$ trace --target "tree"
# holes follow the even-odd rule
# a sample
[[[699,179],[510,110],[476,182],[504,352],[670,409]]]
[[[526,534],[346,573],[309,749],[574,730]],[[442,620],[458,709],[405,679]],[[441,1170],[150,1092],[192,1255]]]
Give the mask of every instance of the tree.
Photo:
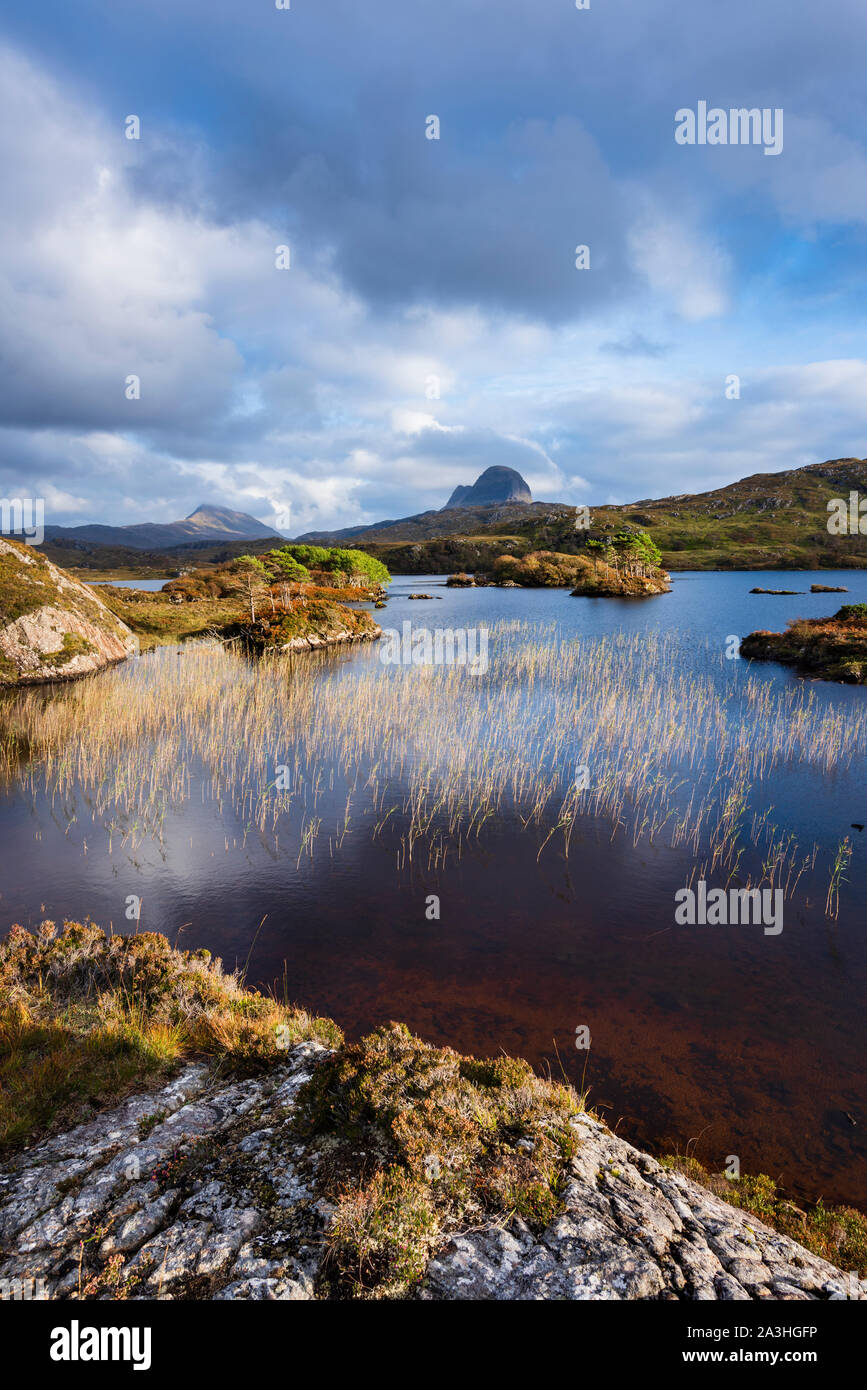
[[[243,591],[249,603],[251,623],[256,621],[256,598],[266,590],[268,576],[266,567],[259,558],[249,555],[239,557],[233,569],[240,577]],[[273,611],[273,596],[271,597]]]

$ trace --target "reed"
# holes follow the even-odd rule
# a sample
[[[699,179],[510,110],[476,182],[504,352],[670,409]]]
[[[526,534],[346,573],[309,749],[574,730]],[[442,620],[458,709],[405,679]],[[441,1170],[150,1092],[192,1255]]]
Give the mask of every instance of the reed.
[[[439,868],[507,816],[536,838],[540,855],[557,847],[566,855],[579,824],[604,823],[612,835],[684,849],[713,872],[755,886],[763,882],[791,892],[816,863],[818,846],[799,846],[787,827],[773,823],[762,785],[781,767],[834,776],[854,764],[865,744],[865,711],[828,707],[806,686],[781,686],[728,663],[708,647],[706,673],[685,662],[676,634],[621,634],[589,640],[564,639],[555,628],[517,622],[491,628],[489,670],[474,677],[463,667],[382,666],[373,650],[250,659],[209,641],[164,650],[65,689],[8,696],[0,708],[0,776],[37,796],[44,794],[66,823],[87,819],[105,828],[111,850],[165,837],[168,812],[196,796],[241,824],[230,842],[244,844],[252,836],[295,857],[297,869],[323,848],[334,857],[349,836],[361,833],[393,842],[397,866]],[[580,765],[591,768],[587,788],[575,784]],[[339,815],[328,809],[339,794]]]

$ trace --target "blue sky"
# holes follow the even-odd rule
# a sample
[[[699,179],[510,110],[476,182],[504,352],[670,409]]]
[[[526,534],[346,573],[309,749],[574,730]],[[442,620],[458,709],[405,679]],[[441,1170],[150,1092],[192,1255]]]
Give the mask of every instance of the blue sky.
[[[864,343],[867,209],[867,17],[861,0],[734,0],[730,4],[595,0],[583,11],[566,0],[365,0],[293,0],[289,11],[259,0],[148,0],[139,5],[49,3],[4,11],[0,36],[0,142],[4,195],[0,218],[0,489],[5,496],[44,496],[48,522],[172,520],[204,501],[236,506],[294,533],[440,507],[454,487],[496,462],[520,469],[538,498],[592,504],[704,490],[749,474],[867,452],[867,350]],[[681,146],[674,141],[675,111],[698,105],[783,109],[784,150],[771,158],[757,146]],[[575,269],[575,245],[590,246],[590,269]],[[276,246],[291,247],[291,270],[275,268]],[[125,139],[127,116],[140,117],[141,139]],[[425,139],[426,117],[439,116],[440,140]],[[128,375],[140,377],[140,400],[123,394]],[[725,396],[729,376],[740,377],[739,398]]]

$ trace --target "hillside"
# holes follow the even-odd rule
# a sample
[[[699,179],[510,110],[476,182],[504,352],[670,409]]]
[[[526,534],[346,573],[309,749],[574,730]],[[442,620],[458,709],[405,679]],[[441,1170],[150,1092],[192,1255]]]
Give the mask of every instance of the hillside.
[[[160,550],[198,541],[230,541],[275,539],[275,531],[248,514],[219,507],[200,505],[187,518],[171,523],[145,523],[121,526],[111,526],[96,524],[73,527],[45,526],[45,536],[51,541],[88,543],[103,546],[119,546],[136,550]]]
[[[590,507],[590,529],[575,529],[576,509],[562,504],[534,503],[530,505],[432,513],[357,532],[353,543],[372,552],[395,573],[419,573],[478,568],[481,557],[500,544],[513,555],[541,549],[580,554],[588,541],[627,528],[646,530],[661,551],[664,569],[811,569],[867,566],[867,535],[830,535],[828,504],[834,498],[848,499],[851,490],[867,499],[867,460],[844,458],[777,473],[757,474],[708,493],[677,495],[616,506]]]
[[[756,474],[716,490],[589,508],[590,528],[576,528],[576,507],[554,502],[506,502],[480,506],[461,504],[406,517],[331,531],[305,533],[298,542],[359,547],[381,559],[392,573],[434,573],[485,570],[502,553],[521,555],[538,550],[580,554],[587,542],[626,528],[646,530],[662,552],[664,569],[828,569],[867,566],[867,536],[829,534],[827,502],[856,492],[867,499],[867,459],[832,460],[778,473]],[[56,563],[74,570],[151,575],[227,562],[243,552],[262,553],[274,545],[273,535],[238,541],[224,532],[219,539],[181,537],[171,543],[161,534],[161,548],[147,548],[129,539],[128,528],[48,528],[43,553]],[[82,538],[80,531],[117,534],[116,540]]]
[[[275,546],[275,537],[271,535],[264,539],[222,541],[202,540],[171,546],[161,550],[141,550],[126,545],[104,544],[61,537],[47,538],[39,550],[52,562],[68,570],[119,577],[164,578],[170,574],[200,566],[226,563],[246,553],[262,554]]]

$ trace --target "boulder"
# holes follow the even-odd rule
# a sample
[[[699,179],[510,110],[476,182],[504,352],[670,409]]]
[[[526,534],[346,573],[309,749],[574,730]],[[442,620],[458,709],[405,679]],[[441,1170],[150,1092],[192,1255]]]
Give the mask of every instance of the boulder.
[[[110,611],[94,589],[74,579],[45,558],[34,548],[5,538],[0,540],[0,686],[13,686],[69,680],[100,670],[139,652],[139,641],[129,628]]]

